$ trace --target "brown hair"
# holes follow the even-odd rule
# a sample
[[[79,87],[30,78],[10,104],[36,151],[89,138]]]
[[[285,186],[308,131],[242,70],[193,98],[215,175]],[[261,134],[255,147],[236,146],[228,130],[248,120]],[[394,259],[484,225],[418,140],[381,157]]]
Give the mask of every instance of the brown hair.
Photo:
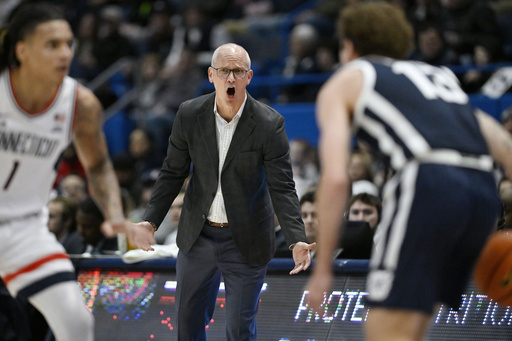
[[[344,7],[340,14],[338,21],[338,27],[340,38],[350,40],[354,45],[355,50],[359,56],[374,55],[378,55],[398,59],[403,59],[406,57],[413,45],[413,31],[412,27],[406,18],[402,10],[397,7],[382,1],[377,2],[359,3]]]
[[[351,207],[356,201],[360,201],[365,204],[371,206],[375,207],[377,211],[379,219],[378,218],[379,223],[380,221],[382,210],[382,203],[380,198],[376,196],[372,195],[368,193],[361,193],[354,195],[350,198],[348,206],[349,211]]]

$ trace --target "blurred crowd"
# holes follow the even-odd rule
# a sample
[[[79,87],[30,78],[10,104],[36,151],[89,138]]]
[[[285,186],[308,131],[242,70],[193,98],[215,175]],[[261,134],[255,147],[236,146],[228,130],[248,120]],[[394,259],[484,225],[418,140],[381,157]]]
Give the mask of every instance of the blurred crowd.
[[[300,75],[329,74],[338,68],[339,39],[335,36],[337,15],[342,7],[359,0],[195,0],[191,1],[177,0],[86,0],[82,1],[52,0],[65,11],[75,33],[75,57],[69,74],[85,85],[95,84],[93,89],[107,111],[115,104],[134,122],[127,134],[126,150],[118,151],[111,156],[122,189],[125,212],[134,222],[140,220],[165,155],[175,113],[181,103],[211,89],[202,88],[213,51],[223,43],[234,42],[244,46],[251,56],[255,76],[280,76],[288,80]],[[512,0],[388,0],[404,10],[415,31],[415,46],[408,58],[433,64],[453,67],[464,89],[470,93],[478,93],[496,69],[490,66],[512,62]],[[63,153],[49,206],[51,228],[70,253],[97,253],[114,252],[118,249],[117,240],[106,240],[99,230],[104,217],[89,197],[84,172],[72,145]],[[381,208],[380,188],[387,177],[386,167],[355,142],[349,172],[353,182],[352,199],[346,213],[346,221],[366,221],[365,225],[346,225],[356,231],[351,237],[363,242],[371,239],[378,224]],[[292,139],[290,143],[290,153],[297,190],[310,243],[315,241],[316,219],[314,195],[320,172],[316,148],[304,139]],[[280,87],[278,99],[280,103],[314,102],[321,83],[291,83]],[[176,200],[155,237],[158,244],[174,244],[183,198],[182,193]],[[509,180],[497,175],[504,207],[500,228],[512,228],[512,187]],[[0,24],[6,23],[12,10],[19,4],[31,0],[5,0],[0,3]],[[251,94],[259,100],[270,102],[268,91],[256,87]],[[502,114],[503,124],[512,131],[512,116],[510,108]],[[276,234],[283,247],[277,254],[289,256],[276,219]],[[346,257],[352,255],[346,243],[340,242],[340,249],[334,257]],[[97,80],[108,73],[103,82]],[[360,257],[370,256],[366,250]]]
[[[279,75],[290,77],[300,74],[329,73],[338,67],[338,39],[335,35],[337,15],[342,7],[353,2],[372,0],[221,0],[217,1],[199,0],[129,0],[86,0],[77,2],[69,0],[49,0],[63,8],[75,33],[75,59],[69,74],[87,84],[122,58],[131,58],[136,61],[114,82],[126,82],[113,89],[98,89],[106,107],[126,90],[136,87],[143,91],[133,103],[133,110],[144,115],[170,113],[176,110],[180,103],[194,95],[201,81],[205,80],[212,53],[217,46],[227,42],[235,42],[245,47],[251,56],[255,75]],[[486,76],[485,65],[512,61],[512,0],[388,0],[404,10],[414,28],[416,45],[409,58],[439,65],[473,66],[472,71],[460,76],[463,86],[470,92],[478,91]],[[279,98],[280,102],[301,101],[313,101],[317,89],[313,85],[284,87]],[[11,11],[17,4],[37,0],[4,0],[0,5],[0,24],[7,20]],[[165,95],[172,92],[173,96]]]

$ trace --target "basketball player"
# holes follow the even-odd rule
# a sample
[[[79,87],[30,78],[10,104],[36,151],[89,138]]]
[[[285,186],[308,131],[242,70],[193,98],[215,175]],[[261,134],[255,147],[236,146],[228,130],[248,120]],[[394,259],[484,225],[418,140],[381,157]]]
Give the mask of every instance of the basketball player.
[[[17,9],[5,28],[0,30],[0,274],[12,296],[27,300],[44,315],[57,340],[61,341],[78,340],[90,341],[94,338],[92,316],[86,307],[75,278],[73,265],[62,247],[47,227],[48,214],[45,209],[56,172],[56,167],[60,154],[73,138],[80,160],[87,172],[91,192],[106,216],[105,233],[111,236],[120,232],[126,233],[133,244],[144,250],[149,250],[153,241],[153,231],[128,222],[123,216],[118,183],[109,158],[102,130],[102,113],[99,101],[92,93],[67,76],[73,53],[71,47],[73,36],[69,25],[58,8],[42,3],[26,4]]]
[[[387,161],[393,174],[384,187],[382,219],[378,227],[367,282],[369,313],[365,326],[367,340],[422,340],[438,302],[457,307],[480,251],[497,219],[499,208],[495,182],[492,175],[493,159],[502,164],[510,176],[512,172],[512,139],[493,118],[469,105],[467,96],[460,88],[454,74],[446,68],[440,68],[417,62],[403,61],[411,47],[412,30],[401,10],[385,2],[366,2],[344,8],[338,21],[343,45],[339,56],[344,65],[323,87],[317,99],[317,114],[321,133],[319,147],[322,164],[322,173],[317,195],[319,230],[316,264],[308,285],[310,306],[322,315],[325,295],[332,283],[331,255],[336,245],[350,186],[347,170],[352,132]]]

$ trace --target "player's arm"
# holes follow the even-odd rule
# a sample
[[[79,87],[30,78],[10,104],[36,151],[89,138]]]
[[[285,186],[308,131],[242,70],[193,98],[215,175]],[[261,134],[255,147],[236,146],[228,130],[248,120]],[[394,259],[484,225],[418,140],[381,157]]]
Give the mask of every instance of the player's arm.
[[[154,242],[152,228],[142,229],[134,224],[129,223],[124,216],[118,181],[109,156],[103,130],[103,114],[101,104],[94,94],[83,86],[79,86],[77,97],[73,139],[80,160],[86,172],[91,195],[102,210],[106,220],[102,230],[108,236],[113,236],[117,233],[125,233],[132,244],[142,249],[147,250],[151,249],[150,245]]]
[[[499,163],[504,167],[507,177],[512,178],[512,136],[492,117],[478,109],[477,108],[476,115],[482,132],[487,141],[491,155],[495,161]]]
[[[87,174],[89,187],[91,194],[95,200],[102,209],[106,219],[115,222],[124,220],[119,184],[112,165],[108,152],[104,135],[102,130],[103,122],[102,108],[100,102],[92,92],[82,86],[79,86],[74,126],[74,143],[80,160]]]
[[[344,213],[347,204],[350,191],[350,181],[347,170],[351,149],[351,141],[350,122],[352,113],[362,87],[363,78],[361,72],[356,70],[343,70],[328,81],[321,90],[317,99],[316,115],[320,132],[319,147],[319,154],[321,166],[321,173],[316,200],[319,226],[318,227],[316,259],[313,275],[308,285],[310,306],[318,310],[323,300],[323,292],[329,290],[332,280],[332,256],[335,249],[338,245]]]

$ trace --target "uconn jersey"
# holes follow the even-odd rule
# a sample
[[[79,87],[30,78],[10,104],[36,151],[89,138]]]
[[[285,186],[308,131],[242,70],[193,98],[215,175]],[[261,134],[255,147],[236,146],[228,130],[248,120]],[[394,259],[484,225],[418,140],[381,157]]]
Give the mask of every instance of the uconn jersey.
[[[455,75],[448,68],[439,68],[421,62],[400,61],[384,58],[368,59],[353,60],[347,67],[360,69],[364,76],[364,86],[354,112],[353,123],[354,134],[359,139],[368,143],[373,150],[378,151],[386,158],[391,169],[395,171],[401,170],[409,160],[429,161],[487,169],[492,166],[492,161],[488,155],[487,145],[480,131],[478,123],[471,107],[468,103],[468,97],[461,89]],[[464,155],[474,156],[468,159]]]
[[[76,100],[77,82],[67,76],[46,108],[36,113],[28,113],[18,102],[12,88],[9,71],[5,71],[0,76],[0,159],[2,163],[0,170],[0,222],[36,213],[46,206],[48,198],[56,173],[56,166],[61,153],[70,142]]]

